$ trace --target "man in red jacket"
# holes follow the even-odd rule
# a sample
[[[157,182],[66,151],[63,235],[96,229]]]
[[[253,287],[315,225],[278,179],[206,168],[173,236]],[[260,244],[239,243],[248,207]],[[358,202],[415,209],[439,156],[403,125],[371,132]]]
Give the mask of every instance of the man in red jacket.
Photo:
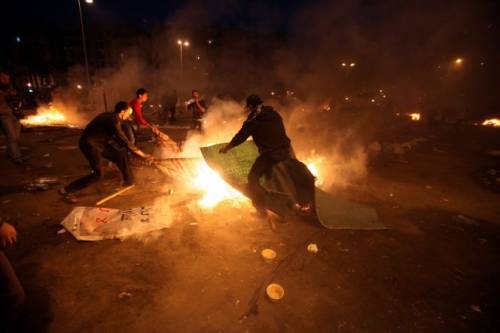
[[[132,108],[136,125],[137,125],[137,131],[141,129],[141,127],[152,128],[153,134],[157,134],[157,128],[146,120],[143,115],[142,106],[149,98],[147,89],[141,88],[136,91],[136,97],[129,103]],[[129,140],[135,143],[135,134],[130,126],[124,126],[124,130],[126,133]]]

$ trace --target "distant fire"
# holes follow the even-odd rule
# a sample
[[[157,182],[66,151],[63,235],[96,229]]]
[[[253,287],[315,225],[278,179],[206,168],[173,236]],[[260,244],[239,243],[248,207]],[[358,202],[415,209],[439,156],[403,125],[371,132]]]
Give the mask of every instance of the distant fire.
[[[37,113],[34,115],[29,116],[21,120],[22,124],[29,127],[32,126],[63,126],[74,127],[74,125],[70,124],[68,120],[64,114],[60,110],[53,106],[46,107],[42,107],[38,108]]]
[[[482,124],[484,126],[496,127],[500,127],[500,119],[496,118],[491,118],[493,119],[488,119],[483,121]]]
[[[410,113],[409,116],[412,121],[420,121],[421,117],[420,113]]]

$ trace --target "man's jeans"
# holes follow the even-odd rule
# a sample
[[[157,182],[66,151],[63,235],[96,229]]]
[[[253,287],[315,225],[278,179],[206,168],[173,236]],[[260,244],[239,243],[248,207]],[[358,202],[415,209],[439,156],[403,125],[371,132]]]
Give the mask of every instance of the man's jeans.
[[[10,157],[14,160],[21,160],[21,154],[18,142],[20,136],[21,126],[18,120],[14,116],[9,114],[5,115],[1,114],[0,117],[0,126],[2,130],[6,136],[7,140],[7,145]]]
[[[19,316],[21,309],[25,302],[25,293],[23,288],[19,281],[15,272],[9,261],[2,250],[0,250],[0,332],[9,332],[12,330],[15,320]]]

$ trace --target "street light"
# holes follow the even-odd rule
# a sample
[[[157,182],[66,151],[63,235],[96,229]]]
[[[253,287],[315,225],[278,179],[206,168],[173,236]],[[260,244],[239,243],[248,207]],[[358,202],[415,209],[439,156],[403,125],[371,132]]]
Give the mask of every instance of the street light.
[[[80,0],[77,0],[79,12],[82,40],[82,44],[84,56],[85,68],[87,83],[87,84],[90,89],[91,84],[89,71],[88,58],[87,54],[86,41],[84,28],[82,11],[81,2]],[[88,4],[93,4],[93,0],[86,0],[84,1]]]
[[[178,41],[177,39],[177,44],[179,45],[180,55],[180,63],[181,77],[183,74],[183,47],[187,47],[190,45],[189,42],[190,41],[184,40],[179,39]]]

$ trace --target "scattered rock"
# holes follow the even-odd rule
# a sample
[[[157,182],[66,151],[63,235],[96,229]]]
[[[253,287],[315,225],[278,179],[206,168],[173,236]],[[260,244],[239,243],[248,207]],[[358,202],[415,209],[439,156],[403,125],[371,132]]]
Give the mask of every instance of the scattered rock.
[[[79,148],[76,146],[61,146],[56,148],[58,148],[58,149],[62,151],[75,150]]]
[[[481,313],[482,311],[480,307],[478,305],[472,304],[470,307],[471,310],[478,313]]]
[[[40,177],[36,179],[35,180],[34,182],[38,184],[57,184],[60,182],[58,178],[56,177]]]
[[[479,226],[479,222],[478,222],[475,220],[470,218],[463,215],[458,215],[454,217],[454,219],[455,221],[463,223],[468,225]]]
[[[118,296],[119,299],[127,299],[132,297],[132,294],[128,292],[121,292]]]

